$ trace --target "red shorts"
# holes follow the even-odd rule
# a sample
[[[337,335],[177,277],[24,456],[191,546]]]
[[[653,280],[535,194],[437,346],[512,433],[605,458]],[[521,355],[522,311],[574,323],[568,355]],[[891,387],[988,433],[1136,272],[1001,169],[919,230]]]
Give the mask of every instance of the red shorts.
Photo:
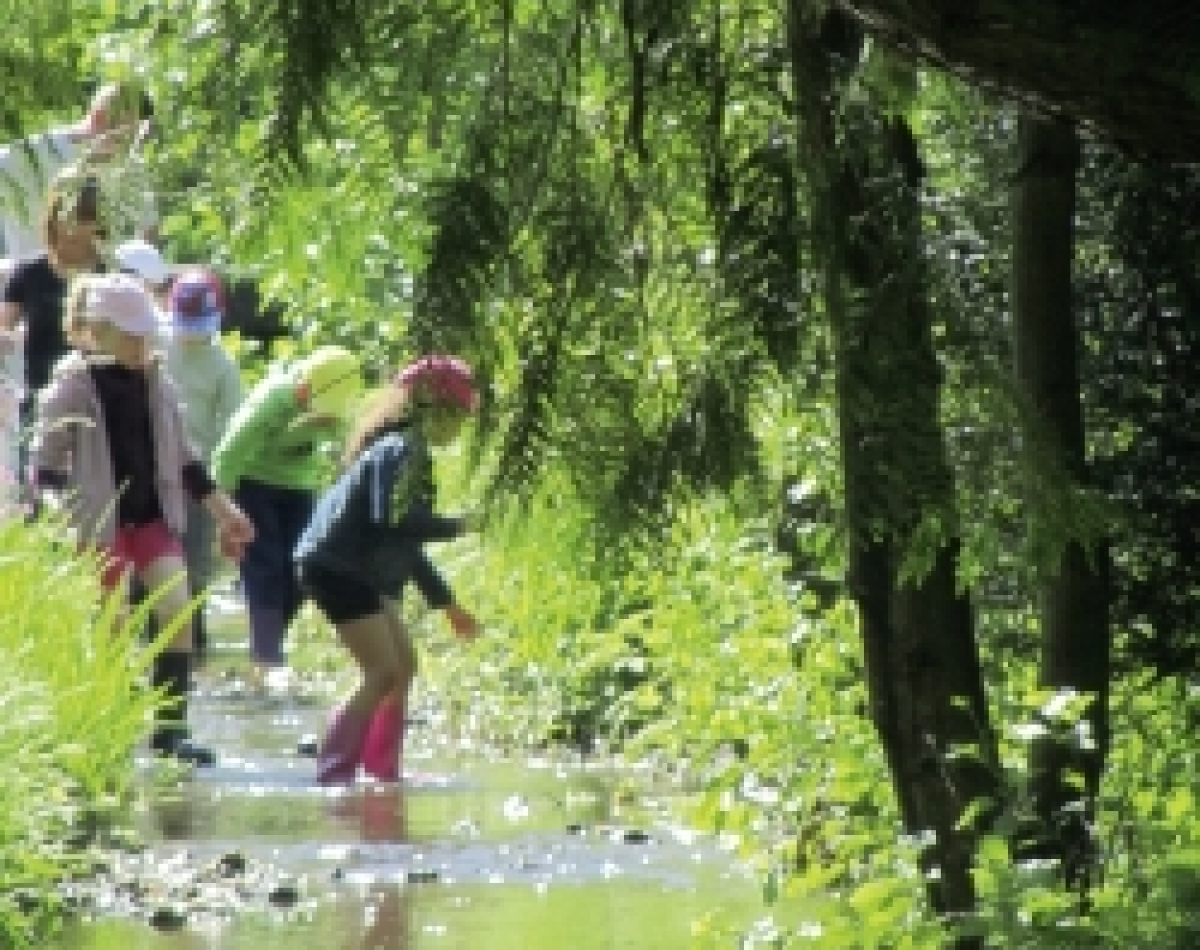
[[[183,557],[182,543],[172,534],[162,519],[142,524],[118,526],[113,543],[97,545],[106,556],[102,578],[102,584],[107,591],[115,588],[130,569],[140,573],[161,558],[171,556]]]

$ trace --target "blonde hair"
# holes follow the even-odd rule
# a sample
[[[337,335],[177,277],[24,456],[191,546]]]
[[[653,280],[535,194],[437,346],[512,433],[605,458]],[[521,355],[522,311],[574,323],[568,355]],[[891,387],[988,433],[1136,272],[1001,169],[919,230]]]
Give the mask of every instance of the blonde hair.
[[[413,408],[410,404],[411,390],[390,383],[369,395],[364,401],[362,410],[357,415],[357,422],[346,441],[342,461],[343,467],[348,467],[357,457],[379,434],[390,426],[410,416]]]
[[[97,177],[83,172],[79,169],[68,166],[51,182],[43,217],[43,236],[46,248],[53,258],[56,254],[56,248],[63,226],[86,223],[102,225],[100,185]]]

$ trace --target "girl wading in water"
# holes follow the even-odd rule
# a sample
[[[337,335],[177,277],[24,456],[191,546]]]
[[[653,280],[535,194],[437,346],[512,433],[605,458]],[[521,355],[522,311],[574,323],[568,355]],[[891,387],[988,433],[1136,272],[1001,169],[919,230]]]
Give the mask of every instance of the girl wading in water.
[[[127,275],[84,275],[75,280],[66,308],[66,337],[79,348],[59,361],[39,400],[32,455],[37,487],[61,492],[80,545],[98,548],[105,556],[103,583],[106,589],[125,588],[134,574],[147,590],[161,590],[153,605],[161,627],[172,625],[187,609],[189,600],[181,538],[187,526],[187,497],[198,499],[215,519],[222,551],[236,560],[253,537],[253,525],[227,495],[218,490],[186,437],[181,406],[175,390],[148,345],[159,324],[151,299],[135,278]],[[164,689],[167,700],[150,741],[153,751],[205,766],[215,761],[212,752],[189,741],[186,709],[192,658],[191,625],[179,623],[173,639],[154,659],[153,686]]]
[[[432,450],[455,441],[468,415],[478,407],[478,396],[468,364],[453,357],[429,356],[407,366],[379,398],[347,443],[345,472],[321,499],[295,553],[302,588],[335,627],[338,637],[360,667],[359,689],[334,713],[319,752],[317,781],[326,784],[354,782],[360,764],[370,777],[383,781],[399,780],[406,708],[416,668],[416,653],[394,602],[411,579],[433,609],[442,609],[459,639],[471,640],[480,630],[474,617],[455,603],[451,590],[425,553],[424,543],[454,538],[468,529],[470,519],[435,514]]]

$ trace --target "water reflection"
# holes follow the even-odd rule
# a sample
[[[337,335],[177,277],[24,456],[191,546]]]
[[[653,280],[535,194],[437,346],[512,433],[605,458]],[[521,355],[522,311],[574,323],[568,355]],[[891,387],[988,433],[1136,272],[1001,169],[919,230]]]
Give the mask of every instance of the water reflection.
[[[382,950],[386,948],[409,948],[414,946],[411,930],[411,917],[408,904],[408,891],[403,888],[394,886],[371,889],[366,896],[364,903],[366,907],[367,927],[360,938],[349,937],[343,945],[344,950]]]
[[[569,947],[573,950],[678,950],[691,945],[695,924],[716,912],[747,924],[762,913],[757,885],[714,846],[657,824],[661,814],[625,789],[645,785],[638,776],[582,762],[514,761],[448,748],[435,728],[415,732],[406,768],[420,769],[403,785],[362,785],[335,792],[312,784],[312,761],[295,755],[296,736],[317,727],[318,709],[240,706],[200,698],[193,704],[199,732],[222,752],[217,768],[201,770],[167,794],[155,789],[141,818],[150,849],[128,873],[149,883],[155,900],[131,911],[134,920],[104,920],[70,931],[52,950],[243,950],[285,946],[289,950],[531,950]],[[147,925],[152,909],[165,904],[183,906],[186,918],[181,929],[164,933]],[[274,899],[294,882],[293,900]],[[222,886],[233,898],[222,907]]]
[[[358,798],[360,810],[360,832],[363,841],[370,842],[388,841],[397,842],[405,839],[405,800],[402,788],[395,786],[368,790]]]
[[[189,839],[195,835],[195,803],[190,797],[165,793],[149,802],[148,811],[155,829],[164,840]]]

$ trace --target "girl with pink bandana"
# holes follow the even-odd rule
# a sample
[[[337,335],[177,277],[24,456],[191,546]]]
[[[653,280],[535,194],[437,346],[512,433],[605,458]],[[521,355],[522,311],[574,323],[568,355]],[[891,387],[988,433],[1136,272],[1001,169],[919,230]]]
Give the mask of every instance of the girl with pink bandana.
[[[354,781],[360,764],[369,776],[382,781],[398,781],[408,697],[416,670],[416,652],[394,602],[411,579],[431,606],[444,612],[458,638],[469,640],[478,635],[478,621],[456,603],[449,587],[423,551],[427,542],[452,538],[469,529],[469,520],[435,514],[432,449],[452,443],[479,401],[469,366],[456,358],[430,355],[407,366],[363,418],[347,445],[345,472],[323,496],[295,551],[301,586],[336,629],[338,637],[360,667],[360,687],[333,716],[319,753],[318,781],[327,785]]]

